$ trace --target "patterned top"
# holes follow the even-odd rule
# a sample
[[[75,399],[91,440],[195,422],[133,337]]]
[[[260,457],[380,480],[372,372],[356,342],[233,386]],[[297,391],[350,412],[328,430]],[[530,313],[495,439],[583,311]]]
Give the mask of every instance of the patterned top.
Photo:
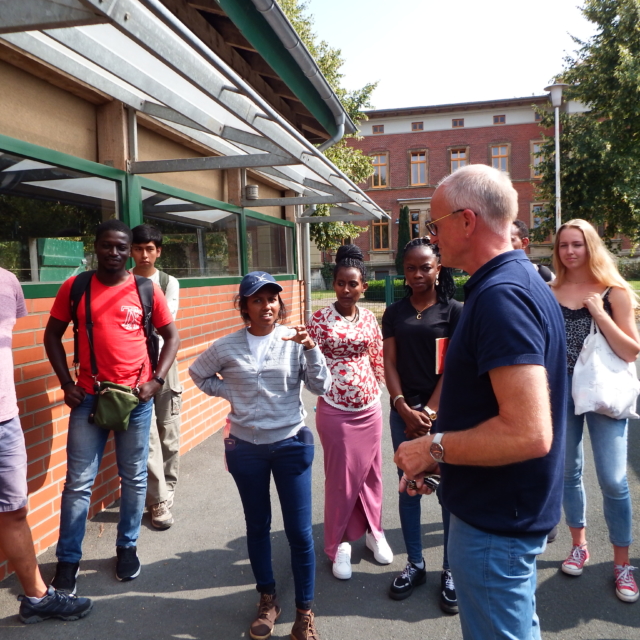
[[[322,397],[330,405],[343,411],[363,411],[378,402],[381,394],[379,384],[384,382],[382,335],[374,314],[367,309],[359,308],[359,320],[355,323],[349,322],[330,305],[315,312],[309,322],[307,328],[311,337],[319,346],[327,361],[332,377],[332,383],[330,391]]]
[[[564,319],[565,325],[567,344],[567,371],[569,375],[573,375],[575,365],[582,349],[584,342],[590,331],[592,316],[587,308],[573,309],[560,305]],[[603,297],[604,309],[611,316],[611,305],[609,299],[610,288]]]

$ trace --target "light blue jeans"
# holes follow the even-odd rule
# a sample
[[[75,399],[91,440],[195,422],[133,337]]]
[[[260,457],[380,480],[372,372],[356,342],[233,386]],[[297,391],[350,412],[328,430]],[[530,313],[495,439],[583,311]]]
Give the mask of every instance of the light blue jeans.
[[[449,536],[449,560],[456,587],[463,640],[540,640],[541,636],[535,601],[536,579],[536,556],[542,553],[546,546],[546,534],[531,534],[515,537],[492,534],[472,527],[451,513]]]
[[[566,451],[564,481],[564,499],[563,503],[566,521],[569,527],[581,528],[586,526],[586,499],[583,481],[584,454],[583,449],[583,434],[585,418],[589,431],[598,481],[603,495],[604,514],[608,529],[610,542],[615,546],[626,547],[632,543],[632,510],[627,478],[627,420],[617,420],[604,415],[592,412],[576,416],[573,398],[569,391],[567,400]],[[568,376],[569,390],[571,390],[572,376]]]
[[[405,492],[398,494],[399,504],[399,513],[404,541],[408,556],[408,560],[414,564],[421,564],[423,557],[422,553],[421,528],[421,493],[411,497]],[[404,432],[406,425],[396,410],[390,410],[390,424],[393,447],[395,453],[402,442],[409,441]],[[449,569],[448,554],[449,511],[442,507],[441,511],[442,515],[444,543],[443,548],[443,569]],[[401,478],[403,474],[401,469],[398,469],[398,474]]]
[[[77,563],[82,558],[82,548],[93,485],[100,466],[109,431],[87,421],[93,406],[94,396],[87,393],[83,402],[70,413],[67,448],[67,474],[62,497],[60,531],[56,554],[59,561]],[[120,516],[117,531],[116,546],[128,547],[135,546],[138,538],[145,504],[150,423],[153,404],[152,400],[146,403],[140,403],[131,414],[128,430],[114,432],[117,465],[121,483]]]

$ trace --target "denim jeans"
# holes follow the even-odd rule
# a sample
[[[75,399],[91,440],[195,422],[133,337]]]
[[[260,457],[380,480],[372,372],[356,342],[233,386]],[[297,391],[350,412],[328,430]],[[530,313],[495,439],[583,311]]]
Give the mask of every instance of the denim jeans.
[[[586,499],[583,481],[583,433],[585,418],[588,426],[598,481],[603,495],[604,514],[608,529],[610,542],[615,546],[626,547],[632,543],[632,510],[627,478],[627,420],[617,420],[604,415],[592,412],[576,416],[573,399],[570,391],[567,396],[566,452],[564,482],[564,511],[568,526],[577,528],[586,527]],[[568,376],[569,389],[571,389],[572,376]]]
[[[409,561],[419,565],[422,561],[421,522],[421,495],[410,496],[406,493],[399,493],[399,511],[401,527]],[[396,410],[390,410],[390,424],[393,448],[395,453],[401,443],[409,441],[404,432],[406,425]],[[443,562],[442,569],[449,569],[448,554],[448,545],[450,513],[445,508],[441,508],[442,516],[444,541]],[[399,478],[404,473],[398,468]]]
[[[449,543],[451,568],[456,587],[463,640],[541,640],[540,627],[535,608],[536,573],[536,556],[544,551],[546,544],[546,534],[537,534],[515,537],[491,534],[472,527],[451,513]]]
[[[296,606],[302,610],[310,609],[314,596],[315,574],[315,558],[312,525],[311,473],[314,454],[313,436],[308,428],[304,427],[295,436],[270,444],[255,444],[232,437],[224,443],[228,469],[236,483],[243,506],[247,530],[247,544],[250,562],[257,583],[256,588],[261,593],[274,593],[275,585],[272,564],[270,532],[271,524],[270,477],[273,475],[280,502],[285,531],[291,551],[291,562],[294,581]]]
[[[72,410],[70,415],[67,448],[67,474],[62,497],[60,531],[56,554],[59,561],[78,563],[82,556],[82,548],[93,485],[101,462],[105,446],[110,432],[88,421],[95,397],[88,393],[81,404]],[[147,463],[150,425],[153,404],[152,400],[146,403],[141,403],[132,411],[127,431],[114,431],[116,458],[121,484],[120,516],[117,531],[116,546],[126,547],[135,546],[138,538],[145,502],[147,478]]]

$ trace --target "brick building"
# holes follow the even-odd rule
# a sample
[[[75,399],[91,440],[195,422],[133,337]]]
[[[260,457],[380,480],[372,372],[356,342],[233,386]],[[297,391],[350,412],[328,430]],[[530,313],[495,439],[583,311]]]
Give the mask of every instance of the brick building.
[[[375,173],[363,187],[369,196],[384,210],[391,215],[391,221],[375,221],[354,241],[361,247],[370,266],[372,278],[394,273],[398,233],[398,218],[401,207],[409,206],[412,238],[425,235],[424,221],[429,218],[430,200],[438,182],[449,173],[466,164],[484,163],[509,172],[519,198],[519,217],[530,227],[536,227],[536,210],[541,204],[535,196],[535,155],[543,133],[553,136],[553,130],[543,131],[538,123],[533,106],[550,106],[547,95],[530,97],[432,106],[373,110],[366,113],[370,119],[362,124],[360,133],[364,138],[349,142],[373,158]],[[551,243],[533,243],[530,250],[533,258],[549,257],[551,252]],[[316,252],[314,266],[331,257]],[[569,102],[568,109],[577,111],[581,106]]]

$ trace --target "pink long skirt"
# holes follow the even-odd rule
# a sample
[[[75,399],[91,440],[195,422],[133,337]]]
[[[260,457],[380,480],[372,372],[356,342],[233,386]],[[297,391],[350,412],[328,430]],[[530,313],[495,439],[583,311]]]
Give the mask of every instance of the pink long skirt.
[[[369,528],[377,540],[383,536],[381,524],[383,488],[382,483],[382,454],[381,450],[382,420],[381,406],[379,402],[368,409],[358,412],[337,410],[320,398],[317,403],[316,426],[324,451],[325,489],[324,530],[325,552],[331,561],[335,560],[338,545],[344,540],[349,541],[360,539]]]

